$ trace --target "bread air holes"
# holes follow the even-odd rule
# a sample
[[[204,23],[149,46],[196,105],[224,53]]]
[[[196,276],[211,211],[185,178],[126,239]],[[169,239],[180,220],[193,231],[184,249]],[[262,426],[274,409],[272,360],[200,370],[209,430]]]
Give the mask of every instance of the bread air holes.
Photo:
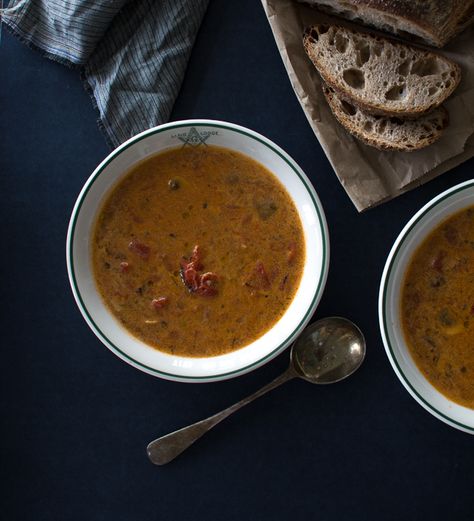
[[[422,77],[436,74],[440,72],[439,63],[437,59],[433,57],[423,58],[416,61],[412,64],[411,71],[412,74]]]
[[[378,57],[380,57],[382,53],[383,49],[383,47],[381,44],[377,43],[373,45],[372,48],[373,53]]]
[[[319,41],[319,36],[325,33],[329,30],[329,27],[325,25],[320,25],[315,27],[314,28],[313,26],[309,32],[309,36],[315,41]]]
[[[367,132],[371,132],[373,128],[373,123],[371,121],[367,121],[364,123],[363,130]]]
[[[347,115],[352,116],[356,114],[357,110],[354,106],[344,100],[341,100],[341,108]]]
[[[356,66],[360,67],[367,62],[370,58],[371,51],[368,43],[363,41],[357,40],[354,46],[356,53]]]
[[[335,42],[335,37],[337,33],[337,29],[330,27],[327,32],[328,32],[327,40],[329,46],[334,46]]]
[[[363,72],[357,69],[351,69],[347,69],[343,71],[343,78],[346,84],[355,89],[363,89],[365,85],[365,77]]]
[[[344,53],[346,50],[348,45],[348,41],[346,37],[339,33],[338,32],[335,36],[335,46],[337,50],[341,53]]]
[[[406,88],[405,84],[400,84],[402,85],[396,85],[392,87],[385,93],[385,97],[386,99],[391,101],[395,101],[403,99],[406,95]]]
[[[400,64],[397,70],[397,73],[405,77],[408,75],[410,67],[410,62],[409,60],[405,60],[404,62]]]
[[[444,117],[441,122],[437,119],[431,119],[427,122],[431,124],[432,128],[433,126],[436,130],[440,131],[446,126],[448,122],[446,118],[445,120]]]
[[[430,96],[434,96],[432,95],[436,94],[439,90],[440,89],[434,86],[431,86],[428,90],[428,95]]]

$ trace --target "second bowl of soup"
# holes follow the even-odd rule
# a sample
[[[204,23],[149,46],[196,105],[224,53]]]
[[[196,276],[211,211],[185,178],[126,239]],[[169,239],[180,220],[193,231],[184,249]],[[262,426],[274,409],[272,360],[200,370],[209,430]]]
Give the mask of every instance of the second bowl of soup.
[[[69,274],[74,296],[85,319],[100,339],[116,354],[136,367],[157,376],[182,381],[207,381],[228,378],[253,369],[275,356],[291,343],[309,320],[321,296],[327,275],[329,252],[327,229],[322,207],[308,179],[289,156],[269,140],[245,128],[222,122],[195,120],[164,125],[140,134],[117,149],[96,169],[79,195],[70,222],[67,253]]]
[[[468,181],[452,188],[441,194],[426,205],[409,221],[394,244],[383,273],[379,299],[379,314],[381,331],[387,354],[397,375],[413,397],[434,416],[463,431],[474,433],[474,186],[474,181]]]

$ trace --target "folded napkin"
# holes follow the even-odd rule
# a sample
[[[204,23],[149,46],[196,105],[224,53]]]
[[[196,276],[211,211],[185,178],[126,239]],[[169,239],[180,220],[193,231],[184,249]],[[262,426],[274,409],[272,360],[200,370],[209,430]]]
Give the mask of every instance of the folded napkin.
[[[99,113],[99,124],[109,144],[114,147],[141,131],[167,121],[179,90],[194,41],[209,0],[12,0],[6,8],[0,10],[1,19],[10,31],[28,45],[41,51],[45,56],[67,65],[79,67],[85,84]]]

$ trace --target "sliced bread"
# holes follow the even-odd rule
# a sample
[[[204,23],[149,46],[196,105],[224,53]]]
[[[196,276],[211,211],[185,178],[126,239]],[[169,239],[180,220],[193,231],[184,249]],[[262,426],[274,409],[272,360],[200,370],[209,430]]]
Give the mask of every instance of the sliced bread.
[[[367,33],[355,31],[343,26],[319,24],[307,29],[304,36],[304,48],[325,82],[335,90],[339,96],[357,105],[365,112],[375,114],[408,118],[416,118],[438,107],[453,91],[460,81],[461,73],[457,64],[440,55]]]
[[[327,85],[323,85],[323,92],[334,115],[339,122],[346,130],[365,143],[383,150],[411,151],[423,148],[431,144],[439,138],[448,124],[448,113],[444,107],[440,106],[430,113],[415,120],[402,120],[396,117],[376,116],[364,113],[357,107],[338,97],[335,91]]]
[[[431,45],[441,47],[474,21],[474,0],[334,0],[300,0],[332,14],[336,14],[347,19],[367,24],[402,37],[416,37]]]

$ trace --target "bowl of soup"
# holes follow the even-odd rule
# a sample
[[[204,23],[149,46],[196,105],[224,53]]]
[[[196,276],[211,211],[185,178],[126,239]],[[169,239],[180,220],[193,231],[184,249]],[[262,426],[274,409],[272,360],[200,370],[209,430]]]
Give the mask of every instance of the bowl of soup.
[[[101,341],[115,354],[136,368],[162,378],[187,382],[209,382],[234,377],[254,369],[269,361],[292,343],[311,318],[322,295],[329,267],[329,238],[323,209],[312,183],[291,157],[273,142],[252,130],[227,122],[207,120],[187,120],[162,125],[137,135],[113,151],[94,171],[79,194],[70,219],[67,241],[67,267],[73,295],[86,322]]]
[[[379,318],[381,334],[388,357],[397,376],[415,400],[437,418],[454,427],[469,433],[474,434],[474,179],[458,185],[440,194],[418,211],[406,225],[395,242],[387,260],[383,273],[379,296]]]

